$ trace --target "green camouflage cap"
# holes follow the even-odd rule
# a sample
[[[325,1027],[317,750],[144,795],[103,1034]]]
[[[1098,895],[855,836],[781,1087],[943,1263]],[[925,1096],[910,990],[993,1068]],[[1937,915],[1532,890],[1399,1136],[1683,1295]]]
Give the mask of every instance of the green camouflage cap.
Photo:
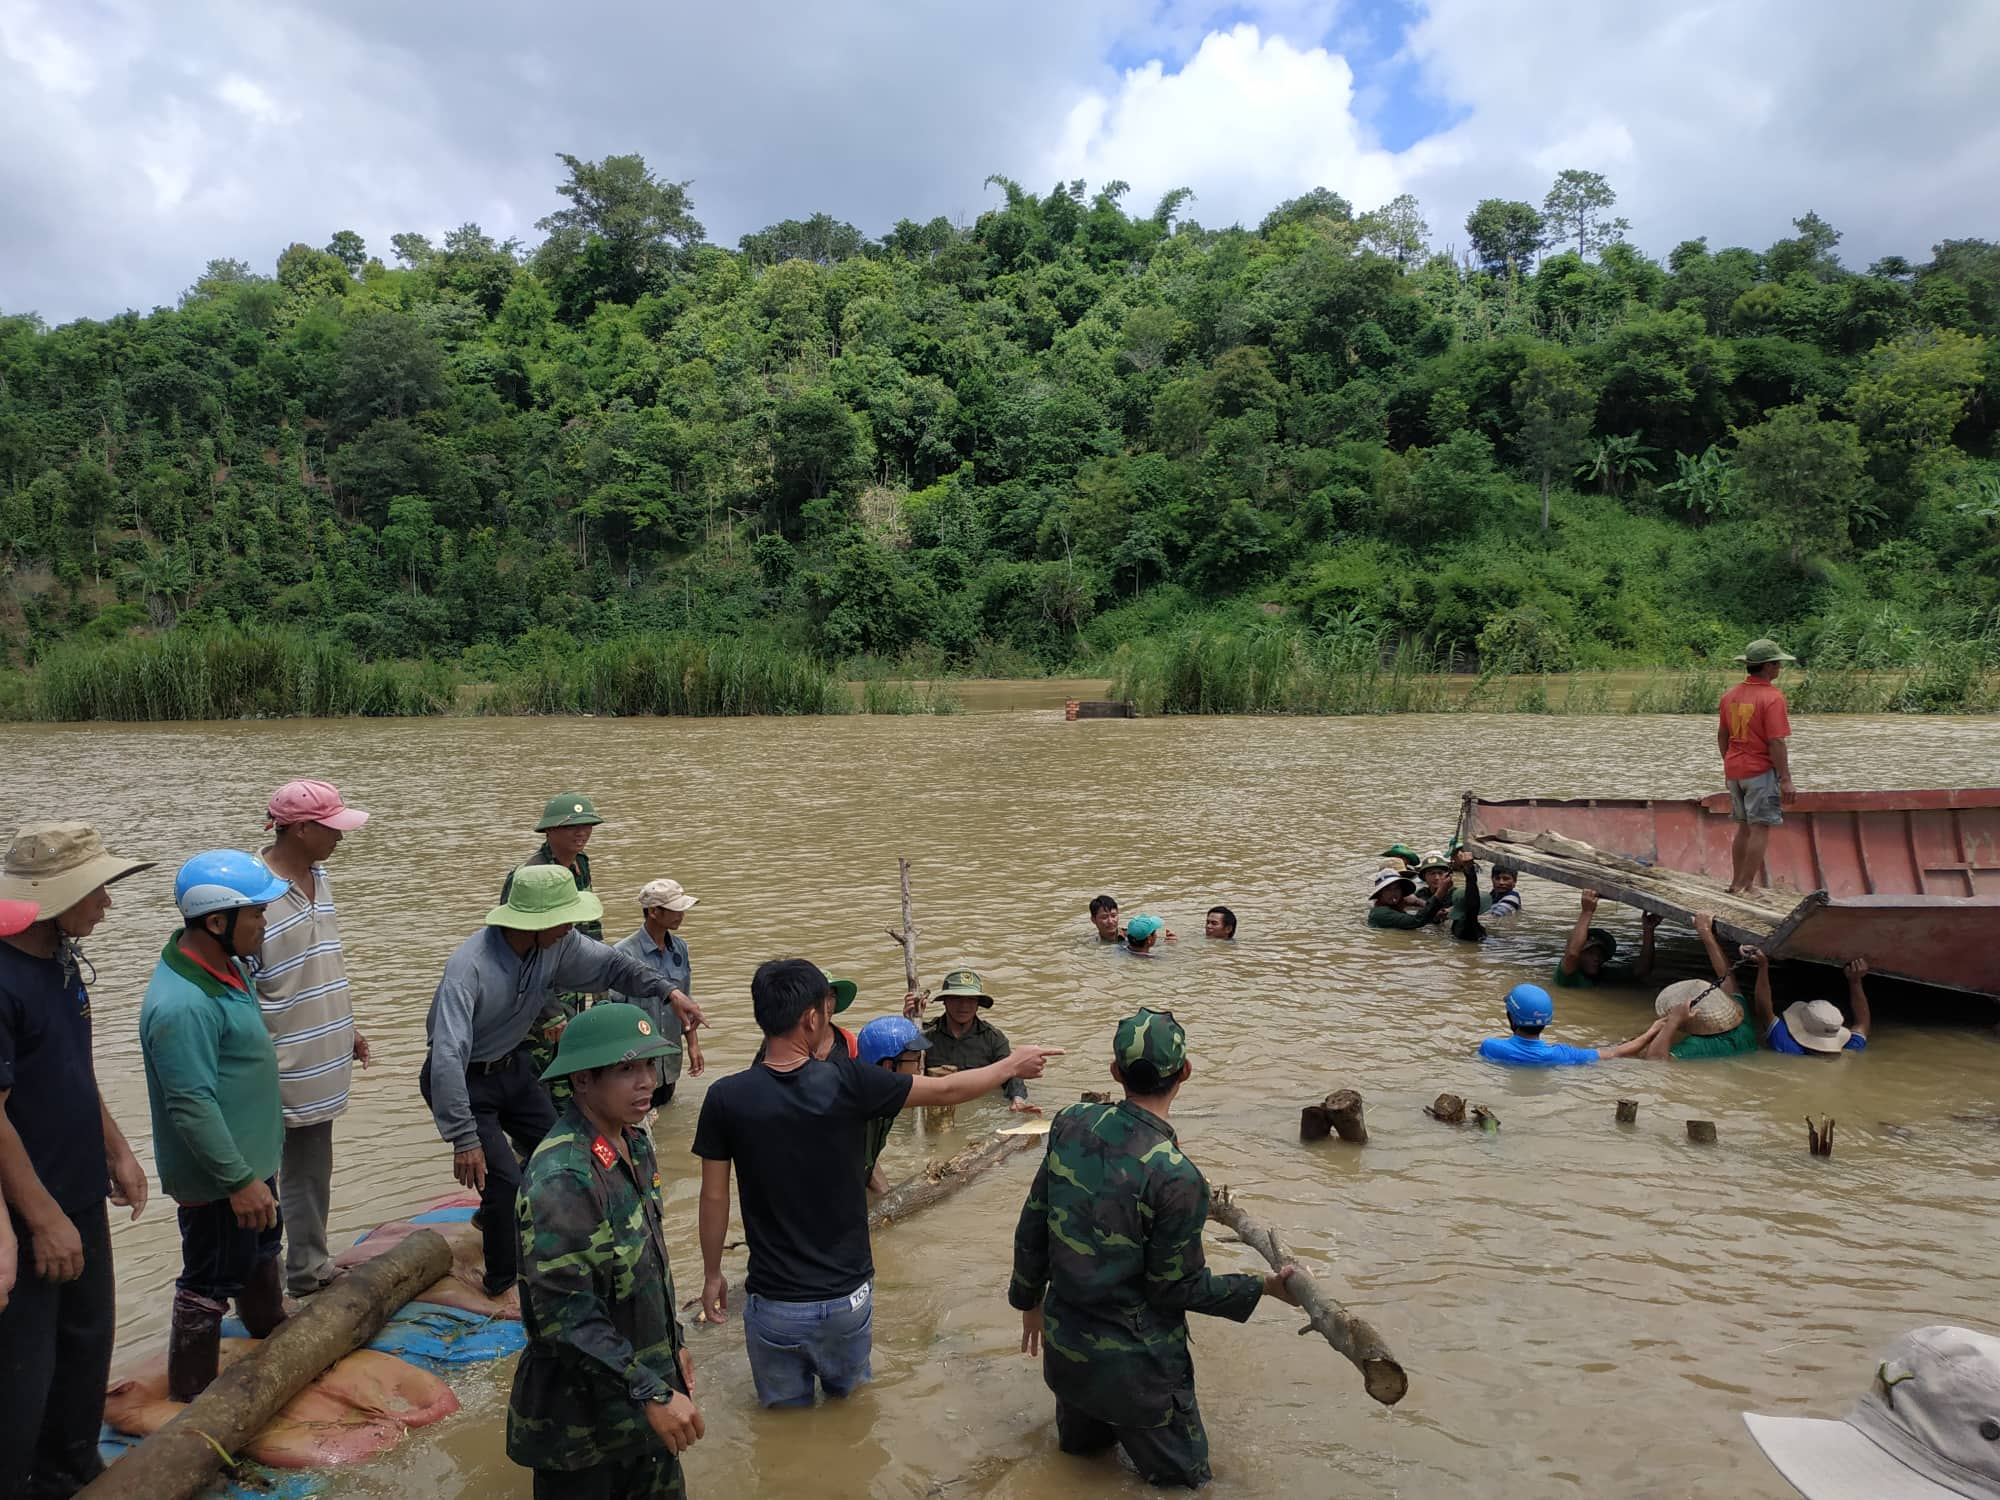
[[[653,1020],[638,1006],[625,1003],[603,1003],[586,1009],[564,1027],[555,1058],[541,1076],[545,1081],[579,1071],[609,1067],[628,1061],[680,1053],[680,1046],[662,1035]]]
[[[858,984],[850,979],[834,977],[822,969],[822,975],[828,987],[835,995],[834,1014],[842,1013],[852,1005],[858,994]]]
[[[991,1008],[994,1002],[992,997],[986,990],[978,973],[962,968],[951,972],[945,976],[935,998],[942,1000],[954,997],[979,999],[981,1008]]]
[[[565,792],[552,797],[547,803],[541,820],[534,830],[545,832],[556,827],[595,825],[603,823],[590,798],[581,793]]]
[[[1177,1074],[1186,1058],[1185,1031],[1170,1013],[1142,1008],[1132,1016],[1120,1022],[1114,1038],[1114,1059],[1124,1070],[1139,1062],[1150,1062],[1160,1080],[1165,1081]]]

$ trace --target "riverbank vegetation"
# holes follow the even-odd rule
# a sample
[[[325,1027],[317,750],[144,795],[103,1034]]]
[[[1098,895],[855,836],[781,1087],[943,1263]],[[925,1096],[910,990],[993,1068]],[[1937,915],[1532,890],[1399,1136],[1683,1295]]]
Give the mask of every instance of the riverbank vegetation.
[[[934,708],[950,694],[892,686],[891,678],[1110,668],[1138,700],[1163,708],[1333,712],[1442,702],[1441,668],[1493,684],[1606,667],[1658,668],[1662,703],[1717,685],[1745,638],[1775,634],[1809,666],[1798,687],[1869,707],[1961,708],[1989,700],[1999,605],[2000,245],[1962,239],[1856,270],[1840,263],[1838,231],[1808,211],[1762,250],[1685,239],[1661,260],[1620,241],[1610,183],[1565,171],[1540,206],[1492,200],[1436,234],[1413,199],[1362,209],[1324,188],[1276,206],[1256,227],[1204,228],[1185,192],[1130,210],[1122,183],[1032,193],[1001,177],[973,224],[899,222],[878,240],[823,216],[773,225],[730,250],[708,244],[687,192],[631,157],[568,159],[558,206],[532,249],[464,225],[437,242],[403,233],[378,255],[347,230],[287,248],[271,273],[217,259],[174,306],[48,329],[30,315],[0,316],[0,649],[19,676],[0,686],[0,710],[60,717],[226,716],[241,712],[440,712],[480,683],[490,712],[825,712],[854,677],[877,706]]]

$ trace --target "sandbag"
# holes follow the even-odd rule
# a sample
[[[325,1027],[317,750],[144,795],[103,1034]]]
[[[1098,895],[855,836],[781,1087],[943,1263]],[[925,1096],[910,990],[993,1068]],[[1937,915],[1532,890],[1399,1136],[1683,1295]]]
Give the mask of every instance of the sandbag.
[[[421,1228],[429,1228],[444,1238],[452,1251],[452,1273],[420,1293],[417,1300],[463,1310],[485,1317],[519,1320],[518,1295],[512,1291],[504,1298],[493,1298],[484,1291],[484,1260],[482,1235],[467,1219],[447,1220],[441,1216],[449,1208],[421,1216],[431,1222],[397,1221],[379,1226],[335,1258],[336,1265],[346,1269],[375,1258]]]
[[[394,1447],[408,1428],[428,1425],[458,1410],[458,1398],[437,1376],[385,1353],[361,1349],[340,1361],[289,1402],[238,1456],[274,1469],[300,1469],[359,1462]],[[106,1394],[105,1422],[120,1433],[143,1438],[172,1420],[184,1406],[167,1398],[167,1356],[162,1353],[115,1379]],[[224,1339],[218,1361],[224,1369],[255,1346],[254,1339]]]

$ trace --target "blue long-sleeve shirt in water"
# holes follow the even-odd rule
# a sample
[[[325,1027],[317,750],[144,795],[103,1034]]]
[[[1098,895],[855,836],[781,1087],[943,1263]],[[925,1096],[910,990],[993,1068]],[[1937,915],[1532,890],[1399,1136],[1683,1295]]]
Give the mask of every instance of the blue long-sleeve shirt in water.
[[[1482,1059],[1509,1066],[1534,1067],[1557,1067],[1586,1065],[1596,1063],[1600,1056],[1598,1049],[1580,1048],[1512,1035],[1485,1039],[1477,1050]]]

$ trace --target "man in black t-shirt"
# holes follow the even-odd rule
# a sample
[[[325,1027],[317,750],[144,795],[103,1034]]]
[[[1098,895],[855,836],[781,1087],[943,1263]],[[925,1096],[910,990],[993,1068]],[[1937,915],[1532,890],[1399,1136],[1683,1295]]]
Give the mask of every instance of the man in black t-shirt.
[[[1026,1046],[987,1066],[932,1079],[860,1066],[837,1047],[824,1059],[817,1055],[831,1027],[835,995],[822,970],[802,959],[765,962],[752,980],[753,1009],[767,1043],[763,1060],[712,1085],[703,1101],[692,1149],[703,1161],[698,1227],[704,1263],[703,1317],[718,1323],[727,1315],[728,1287],[720,1263],[729,1220],[732,1167],[740,1173],[738,1191],[749,1255],[744,1314],[746,1344],[759,1400],[764,1406],[811,1406],[816,1384],[841,1397],[870,1378],[873,1270],[865,1190],[868,1122],[914,1107],[958,1104],[991,1092],[1013,1078],[1038,1078],[1055,1050]]]

